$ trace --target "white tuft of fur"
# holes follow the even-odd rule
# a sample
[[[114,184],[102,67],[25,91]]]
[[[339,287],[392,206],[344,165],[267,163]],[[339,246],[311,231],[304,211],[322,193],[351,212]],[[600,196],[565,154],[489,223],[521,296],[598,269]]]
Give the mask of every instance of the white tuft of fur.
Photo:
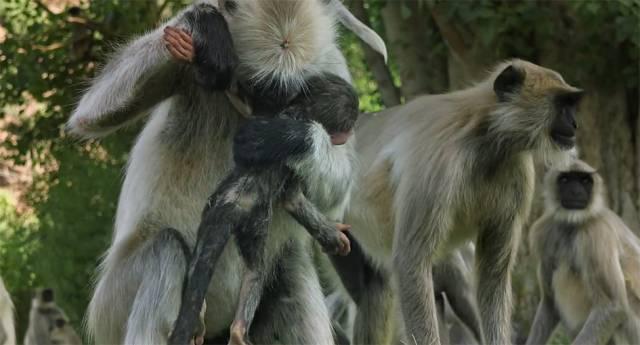
[[[335,24],[330,14],[320,0],[262,0],[258,1],[240,1],[236,14],[230,24],[235,46],[240,60],[239,72],[250,81],[276,86],[285,90],[304,88],[304,80],[309,75],[319,71],[318,60],[329,49],[334,46],[335,34]]]

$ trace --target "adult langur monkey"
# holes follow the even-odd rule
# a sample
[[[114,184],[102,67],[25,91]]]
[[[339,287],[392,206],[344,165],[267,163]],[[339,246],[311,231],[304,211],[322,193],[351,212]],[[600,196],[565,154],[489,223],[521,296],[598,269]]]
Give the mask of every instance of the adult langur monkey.
[[[7,290],[1,277],[0,278],[0,345],[15,345],[16,343],[15,331],[14,322],[14,309],[12,301],[10,296]]]
[[[538,277],[541,294],[541,299],[527,344],[545,344],[560,320],[569,332],[574,344],[609,344],[611,339],[616,344],[640,344],[640,240],[615,213],[605,206],[604,196],[605,190],[602,179],[596,171],[585,162],[576,160],[568,169],[550,171],[545,178],[544,186],[545,198],[545,212],[533,225],[530,235],[530,244],[538,261]]]
[[[375,116],[363,116],[356,130],[358,134],[357,148],[361,168],[346,221],[353,226],[352,232],[374,264],[362,266],[367,278],[360,280],[361,286],[351,286],[351,291],[361,291],[354,343],[382,344],[388,342],[394,314],[386,310],[393,308],[391,286],[395,285],[403,318],[406,341],[419,344],[439,344],[432,274],[433,263],[467,239],[476,238],[477,295],[485,340],[489,345],[510,343],[511,291],[510,275],[521,230],[529,214],[534,188],[534,159],[551,163],[567,162],[573,154],[576,126],[574,114],[582,92],[567,84],[557,72],[520,60],[513,60],[498,65],[488,78],[469,88],[441,95],[424,96]],[[397,284],[388,284],[390,275]],[[345,265],[335,265],[339,272]],[[342,277],[353,273],[343,272]]]
[[[225,93],[233,60],[225,49],[213,45],[215,41],[229,43],[225,36],[227,21],[239,61],[238,72],[244,80],[294,85],[314,72],[329,72],[351,81],[345,61],[335,42],[333,16],[352,25],[354,19],[338,1],[225,0],[218,6],[205,1],[189,7],[161,27],[129,43],[111,59],[82,98],[68,123],[71,132],[84,137],[97,137],[111,132],[151,111],[151,115],[132,152],[118,206],[113,242],[102,263],[95,291],[88,310],[88,330],[97,343],[165,344],[178,312],[187,260],[195,239],[202,209],[209,195],[231,168],[231,142],[236,129],[244,120]],[[333,344],[330,322],[307,246],[310,241],[304,230],[288,214],[275,213],[270,231],[275,236],[286,236],[289,240],[278,266],[276,283],[266,292],[251,331],[251,338],[261,343]],[[306,185],[317,187],[319,192],[312,192],[312,202],[333,219],[341,219],[352,181],[353,139],[345,144],[310,156]],[[235,246],[231,244],[222,254],[206,298],[205,337],[227,334],[236,308],[243,265]],[[305,32],[272,32],[273,39],[282,39],[281,49],[295,49],[299,58],[274,61],[265,61],[263,41],[255,41],[251,30],[270,30],[260,21],[268,21],[273,12],[287,7],[287,3],[305,6],[304,16],[290,19],[309,23]],[[170,55],[195,56],[191,64],[177,63]],[[222,79],[198,78],[220,72]],[[376,34],[368,30],[369,39]],[[171,54],[164,44],[172,46]],[[361,34],[363,26],[356,26]]]
[[[82,341],[70,324],[65,312],[55,303],[54,292],[52,289],[39,289],[34,295],[29,316],[29,324],[24,341],[24,345],[47,345],[51,344],[60,345],[82,345]]]

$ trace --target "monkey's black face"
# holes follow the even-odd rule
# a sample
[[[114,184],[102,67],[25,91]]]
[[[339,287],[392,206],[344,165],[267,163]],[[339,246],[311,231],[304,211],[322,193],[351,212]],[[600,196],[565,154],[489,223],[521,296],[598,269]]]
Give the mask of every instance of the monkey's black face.
[[[46,303],[51,302],[54,300],[54,294],[53,289],[47,288],[45,289],[43,289],[41,293],[41,298],[42,302]]]
[[[581,210],[587,208],[590,203],[594,181],[590,173],[582,172],[566,172],[559,175],[557,179],[558,196],[562,207],[571,210]]]
[[[551,129],[550,134],[553,141],[559,146],[564,149],[570,149],[575,146],[577,125],[575,117],[577,106],[582,96],[583,92],[581,91],[577,91],[573,92],[567,92],[554,96],[554,105],[556,112],[555,116],[551,125]]]

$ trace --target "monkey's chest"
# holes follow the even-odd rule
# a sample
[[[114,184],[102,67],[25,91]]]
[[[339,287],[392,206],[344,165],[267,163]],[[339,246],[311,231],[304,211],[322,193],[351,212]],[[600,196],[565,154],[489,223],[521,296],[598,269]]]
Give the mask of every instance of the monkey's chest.
[[[592,303],[588,295],[579,273],[572,269],[568,263],[564,262],[559,265],[552,274],[552,287],[554,294],[554,301],[562,320],[565,325],[571,332],[578,332],[586,320],[592,307]]]

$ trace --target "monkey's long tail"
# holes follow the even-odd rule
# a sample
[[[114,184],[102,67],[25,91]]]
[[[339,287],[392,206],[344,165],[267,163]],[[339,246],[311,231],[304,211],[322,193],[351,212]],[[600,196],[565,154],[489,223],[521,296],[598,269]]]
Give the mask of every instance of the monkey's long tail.
[[[229,204],[216,205],[215,193],[209,200],[214,200],[204,209],[202,220],[198,230],[198,236],[183,288],[183,293],[181,307],[172,332],[169,339],[169,344],[175,344],[186,345],[190,344],[194,336],[196,327],[209,285],[217,263],[230,237],[232,231],[236,226],[237,218],[233,218],[233,206]]]

